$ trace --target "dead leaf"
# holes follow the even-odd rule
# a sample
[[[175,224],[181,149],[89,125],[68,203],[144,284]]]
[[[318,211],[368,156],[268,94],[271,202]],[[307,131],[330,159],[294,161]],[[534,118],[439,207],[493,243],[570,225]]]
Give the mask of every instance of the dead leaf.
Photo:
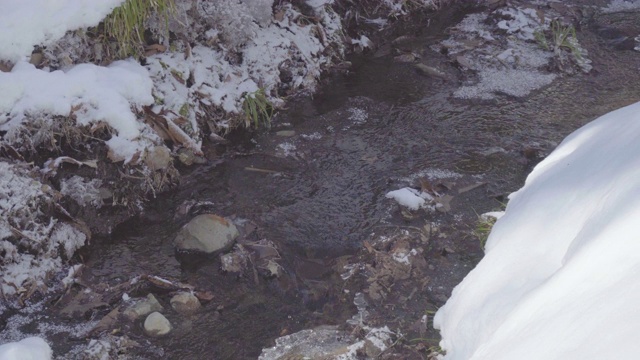
[[[539,19],[540,24],[544,24],[545,22],[545,14],[543,10],[541,9],[536,9],[536,13]]]
[[[426,193],[434,195],[438,195],[438,194],[433,187],[429,181],[425,178],[421,178],[419,179],[421,186],[421,191],[424,193]]]
[[[55,174],[56,170],[59,168],[62,163],[68,163],[80,166],[87,166],[92,168],[97,169],[97,160],[88,160],[80,161],[67,156],[62,156],[53,160],[49,160],[43,165],[45,168],[45,173],[51,173]]]
[[[281,9],[274,14],[274,18],[277,22],[281,22],[284,18],[285,14],[285,10],[283,9]]]
[[[173,122],[174,121],[163,116],[168,114],[168,112],[164,111],[157,114],[148,106],[143,108],[146,116],[145,119],[158,134],[165,140],[170,140],[175,143],[183,146],[191,150],[195,155],[202,156],[203,154],[198,144]]]
[[[101,333],[113,329],[118,321],[118,318],[120,314],[120,308],[116,307],[106,315],[89,331],[88,335],[91,335]]]
[[[146,47],[145,48],[145,55],[146,57],[165,52],[167,47],[161,44],[153,44]]]
[[[487,182],[482,182],[474,184],[458,189],[458,194],[462,194],[463,193],[468,192],[482,186],[487,184]]]
[[[24,158],[16,149],[11,146],[7,144],[2,144],[1,146],[0,144],[0,148],[5,156],[21,162],[25,162]]]
[[[457,56],[456,59],[457,64],[464,68],[471,69],[472,67],[472,63],[468,59],[463,56]]]
[[[447,213],[451,211],[451,207],[450,202],[453,198],[453,196],[449,195],[444,195],[437,197],[434,199],[439,206],[436,206],[436,209],[441,212]]]

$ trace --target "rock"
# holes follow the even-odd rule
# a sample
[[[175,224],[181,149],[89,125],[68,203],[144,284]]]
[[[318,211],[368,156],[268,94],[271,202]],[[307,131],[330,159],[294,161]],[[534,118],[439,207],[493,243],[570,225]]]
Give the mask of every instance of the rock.
[[[282,131],[277,131],[276,134],[277,136],[286,137],[290,137],[295,136],[296,132],[293,130],[280,130]]]
[[[247,254],[241,251],[237,251],[231,253],[220,255],[221,263],[221,267],[223,271],[235,273],[239,273],[243,272],[246,267],[247,261]]]
[[[169,165],[171,161],[171,153],[166,147],[162,146],[155,146],[146,153],[145,162],[149,169],[153,171],[157,170],[166,169]]]
[[[192,313],[199,309],[201,306],[199,299],[193,294],[189,292],[181,292],[172,297],[170,301],[171,305],[175,311],[181,314],[187,314]]]
[[[153,294],[148,294],[146,298],[138,301],[126,309],[125,309],[123,313],[129,320],[133,321],[137,319],[150,313],[160,311],[164,309],[154,296]]]
[[[406,53],[394,57],[394,61],[396,62],[403,63],[410,63],[416,61],[417,58],[415,54],[411,53]]]
[[[164,315],[158,312],[154,312],[148,315],[144,323],[144,329],[146,334],[153,337],[167,335],[171,330],[171,325]]]
[[[424,64],[420,63],[419,63],[414,65],[414,66],[418,71],[419,73],[429,77],[438,78],[444,80],[448,80],[448,78],[446,74],[438,69],[434,67],[428,66]]]
[[[188,166],[195,164],[202,164],[206,163],[206,159],[194,153],[193,150],[186,148],[180,148],[177,153],[178,155],[177,157],[180,162]]]
[[[203,214],[195,217],[180,230],[175,239],[175,244],[178,249],[183,250],[192,250],[210,253],[228,250],[233,246],[234,241],[239,235],[237,228],[233,223],[222,217],[212,214]]]

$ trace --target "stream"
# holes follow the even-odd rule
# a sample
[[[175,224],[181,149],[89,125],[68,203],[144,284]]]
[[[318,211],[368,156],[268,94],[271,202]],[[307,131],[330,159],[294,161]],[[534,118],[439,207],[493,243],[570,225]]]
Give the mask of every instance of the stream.
[[[420,279],[407,279],[397,291],[407,296],[405,305],[389,307],[391,293],[385,301],[369,301],[379,324],[391,324],[411,335],[411,323],[444,303],[452,290],[484,255],[474,231],[480,213],[502,209],[509,193],[521,188],[529,171],[571,131],[605,113],[636,101],[640,88],[637,52],[612,50],[596,33],[585,29],[578,34],[593,61],[595,72],[560,78],[542,90],[522,99],[503,96],[487,101],[456,100],[450,95],[461,83],[460,71],[430,46],[446,38],[446,27],[434,20],[431,27],[422,27],[412,45],[426,63],[436,65],[447,74],[447,80],[419,75],[411,64],[395,62],[392,56],[359,55],[352,58],[353,66],[349,73],[329,75],[315,95],[294,99],[273,119],[271,128],[251,133],[230,133],[229,143],[206,146],[207,164],[184,169],[180,187],[149,202],[144,214],[118,227],[110,238],[96,239],[85,257],[84,283],[116,285],[142,273],[172,278],[212,292],[214,296],[196,315],[188,317],[166,312],[174,328],[169,337],[146,338],[139,323],[128,335],[143,346],[134,351],[135,357],[178,359],[254,359],[279,336],[321,325],[342,325],[357,312],[352,297],[366,285],[366,279],[343,281],[344,266],[361,260],[367,244],[424,226],[432,230],[429,237],[418,245],[427,265]],[[218,257],[176,256],[173,240],[177,231],[197,213],[215,213],[251,226],[253,240],[267,239],[277,245],[283,276],[271,277],[224,273]],[[441,194],[450,195],[444,208],[405,212],[385,193],[405,187],[424,188],[425,181]],[[67,334],[54,343],[55,354],[63,354],[84,341]],[[169,292],[155,291],[156,296],[168,309]],[[431,329],[414,337],[437,338],[438,334]],[[62,320],[71,323],[98,319],[105,310],[87,319]],[[183,211],[185,204],[193,204],[189,211]]]

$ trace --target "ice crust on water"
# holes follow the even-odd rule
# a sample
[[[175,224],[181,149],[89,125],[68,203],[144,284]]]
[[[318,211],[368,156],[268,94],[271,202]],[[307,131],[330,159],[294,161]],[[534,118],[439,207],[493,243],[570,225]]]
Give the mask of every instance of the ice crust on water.
[[[640,102],[602,116],[571,134],[529,175],[523,188],[511,195],[505,214],[496,223],[487,241],[485,257],[454,290],[450,299],[436,314],[434,324],[442,333],[441,347],[447,352],[443,359],[455,360],[568,359],[635,359],[640,353],[640,344],[637,340],[637,331],[640,327],[640,314],[637,309],[640,298],[640,246],[637,221],[640,215]]]

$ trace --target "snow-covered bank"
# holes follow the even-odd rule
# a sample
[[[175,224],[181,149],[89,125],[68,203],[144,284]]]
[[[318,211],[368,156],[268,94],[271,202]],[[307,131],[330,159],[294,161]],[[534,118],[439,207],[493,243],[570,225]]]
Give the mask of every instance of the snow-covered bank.
[[[132,58],[116,61],[89,27],[98,25],[122,0],[105,1],[95,6],[86,1],[60,1],[34,0],[19,2],[1,1],[5,10],[0,17],[0,63],[0,148],[4,157],[0,161],[0,190],[6,195],[0,204],[0,262],[2,294],[9,297],[17,293],[27,299],[36,289],[45,292],[44,282],[53,272],[63,272],[63,265],[88,238],[72,224],[59,221],[54,213],[70,218],[62,205],[71,201],[80,206],[124,205],[141,209],[140,198],[147,192],[163,191],[176,175],[172,160],[183,150],[200,156],[203,136],[209,132],[224,132],[244,122],[243,101],[260,91],[273,106],[283,105],[280,97],[300,91],[312,91],[319,77],[343,51],[341,21],[328,2],[320,3],[303,14],[290,3],[275,4],[270,0],[235,2],[197,2],[176,0],[169,27],[176,39],[161,37],[156,18],[150,18],[147,25],[158,38],[142,62]],[[57,171],[63,163],[86,166],[96,171]],[[124,164],[118,178],[117,167],[110,162]],[[37,153],[58,158],[47,161]],[[127,181],[141,183],[128,189]],[[114,176],[106,182],[103,176]]]
[[[635,359],[640,353],[640,345],[635,338],[640,325],[640,315],[637,305],[640,300],[640,245],[636,221],[640,215],[640,103],[636,103],[603,116],[573,133],[546,159],[534,169],[523,188],[512,195],[504,216],[496,223],[487,242],[485,259],[454,289],[451,299],[435,314],[434,325],[442,331],[441,347],[446,351],[446,359]]]

